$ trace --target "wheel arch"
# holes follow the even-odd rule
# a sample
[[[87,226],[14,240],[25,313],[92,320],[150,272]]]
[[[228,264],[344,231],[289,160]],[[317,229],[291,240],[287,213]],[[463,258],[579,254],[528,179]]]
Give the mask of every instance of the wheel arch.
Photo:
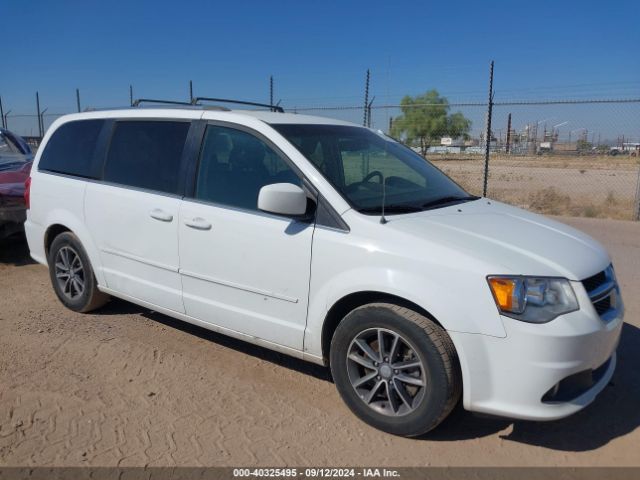
[[[60,234],[66,232],[70,232],[76,236],[84,249],[90,261],[94,274],[99,285],[106,285],[102,270],[102,266],[99,252],[94,243],[93,239],[86,226],[82,221],[70,212],[58,209],[49,214],[45,223],[47,226],[44,232],[44,248],[45,258],[48,262],[49,250],[54,239]]]
[[[428,318],[446,331],[442,324],[430,313],[422,307],[415,303],[405,298],[384,292],[374,291],[359,291],[344,296],[334,303],[329,310],[323,323],[321,338],[322,357],[325,365],[329,366],[329,357],[330,347],[333,335],[339,324],[346,315],[355,309],[368,304],[375,303],[387,303],[407,308]]]
[[[44,237],[44,249],[46,258],[48,258],[51,245],[56,237],[62,233],[67,232],[73,233],[73,231],[67,226],[60,223],[56,223],[51,225],[46,229]]]

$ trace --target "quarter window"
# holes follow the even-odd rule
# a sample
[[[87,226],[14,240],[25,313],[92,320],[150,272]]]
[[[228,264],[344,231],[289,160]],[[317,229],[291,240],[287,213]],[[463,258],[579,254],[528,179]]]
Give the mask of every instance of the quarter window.
[[[109,149],[104,170],[104,180],[109,182],[173,194],[178,193],[179,175],[182,152],[191,122],[155,121],[122,121],[116,123]]]
[[[98,137],[103,126],[105,120],[83,120],[65,123],[56,130],[46,145],[39,163],[39,169],[42,170],[88,178],[98,178],[99,172],[94,157]]]
[[[301,181],[293,170],[276,152],[260,139],[244,131],[225,127],[211,125],[207,127],[201,151],[195,195],[197,199],[250,210],[257,210],[257,200],[260,189],[266,185],[277,183],[292,183],[301,186]]]

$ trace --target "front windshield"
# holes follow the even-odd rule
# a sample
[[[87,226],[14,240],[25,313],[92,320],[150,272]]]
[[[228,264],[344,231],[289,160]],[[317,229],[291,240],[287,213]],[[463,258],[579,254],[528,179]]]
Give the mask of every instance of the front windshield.
[[[423,210],[474,199],[448,177],[418,154],[390,138],[361,127],[303,124],[277,124],[272,126],[295,146],[305,157],[311,161],[354,208],[363,213],[375,214],[381,211],[384,194],[385,212],[391,214]]]

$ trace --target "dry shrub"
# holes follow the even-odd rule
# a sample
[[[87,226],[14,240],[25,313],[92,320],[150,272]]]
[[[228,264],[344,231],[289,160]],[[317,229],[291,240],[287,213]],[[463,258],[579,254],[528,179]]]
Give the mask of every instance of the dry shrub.
[[[600,212],[598,208],[593,205],[589,205],[584,207],[583,208],[581,217],[582,216],[590,218],[595,218],[599,216]]]
[[[554,215],[579,216],[593,218],[630,219],[630,212],[632,208],[631,201],[624,201],[616,197],[613,191],[609,191],[607,197],[598,203],[594,203],[592,198],[582,197],[572,198],[559,192],[552,187],[539,190],[529,195],[528,202],[521,198],[514,197],[502,199],[506,202],[529,209],[538,213]]]
[[[536,212],[555,215],[560,215],[569,213],[571,209],[571,200],[569,196],[560,194],[554,187],[549,187],[537,191],[530,194],[528,204],[530,209]]]

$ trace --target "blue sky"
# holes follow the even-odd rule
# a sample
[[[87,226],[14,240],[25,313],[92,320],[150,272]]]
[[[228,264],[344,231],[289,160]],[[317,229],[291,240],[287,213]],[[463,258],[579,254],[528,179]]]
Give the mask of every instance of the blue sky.
[[[495,59],[495,100],[523,99],[640,97],[640,1],[591,1],[479,2],[475,1],[439,2],[369,1],[365,2],[245,1],[161,1],[23,1],[0,0],[0,23],[4,43],[0,92],[6,109],[29,114],[35,109],[34,92],[39,90],[43,108],[63,112],[75,109],[75,87],[81,90],[83,107],[127,105],[129,84],[133,84],[135,96],[181,98],[188,96],[188,81],[193,79],[195,94],[268,101],[268,75],[275,76],[276,96],[287,107],[316,105],[361,104],[365,69],[372,69],[372,92],[378,103],[397,103],[404,94],[416,94],[435,87],[453,102],[486,99],[488,62]]]

